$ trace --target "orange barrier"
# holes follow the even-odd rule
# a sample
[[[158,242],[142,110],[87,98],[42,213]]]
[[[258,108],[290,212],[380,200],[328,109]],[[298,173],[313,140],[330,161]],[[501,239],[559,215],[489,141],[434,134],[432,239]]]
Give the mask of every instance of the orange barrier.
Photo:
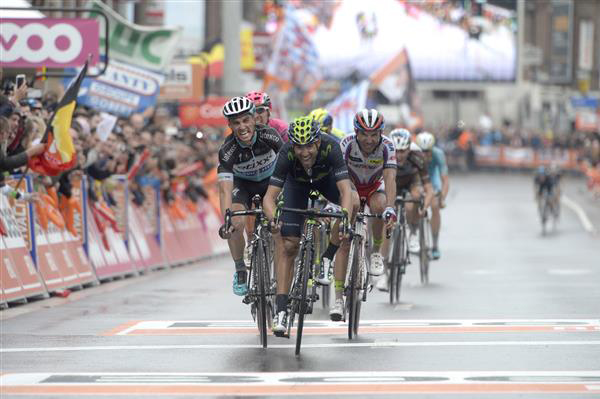
[[[484,167],[486,166],[508,168],[527,168],[532,169],[541,166],[547,166],[555,162],[562,170],[578,170],[577,155],[576,151],[572,150],[536,150],[526,147],[512,147],[511,146],[475,146],[475,160],[477,165]]]
[[[221,222],[212,202],[201,200],[195,204],[178,194],[172,207],[163,204],[157,190],[151,187],[144,188],[147,199],[143,207],[138,207],[129,201],[126,188],[112,192],[118,205],[110,208],[105,204],[98,205],[87,202],[86,180],[76,177],[71,182],[73,186],[73,195],[70,199],[42,190],[39,196],[41,200],[34,205],[1,196],[0,246],[2,266],[0,270],[0,305],[4,307],[14,302],[37,296],[46,296],[53,292],[59,293],[127,274],[134,275],[164,266],[186,263],[227,251],[227,243],[219,238],[217,232]],[[20,191],[33,192],[31,178],[26,177]],[[16,179],[7,179],[7,183],[16,185]],[[55,210],[61,218],[56,218]]]

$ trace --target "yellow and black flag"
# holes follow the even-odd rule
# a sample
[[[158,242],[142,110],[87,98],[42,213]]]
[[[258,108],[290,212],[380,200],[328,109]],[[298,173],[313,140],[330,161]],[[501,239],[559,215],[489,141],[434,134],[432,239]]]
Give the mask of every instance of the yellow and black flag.
[[[55,176],[62,172],[73,168],[76,164],[76,154],[72,139],[69,130],[71,126],[72,116],[76,105],[76,101],[80,86],[86,74],[88,66],[87,60],[84,66],[76,78],[72,81],[58,105],[47,126],[42,142],[46,144],[46,150],[41,154],[30,159],[27,165],[34,171],[44,175]]]

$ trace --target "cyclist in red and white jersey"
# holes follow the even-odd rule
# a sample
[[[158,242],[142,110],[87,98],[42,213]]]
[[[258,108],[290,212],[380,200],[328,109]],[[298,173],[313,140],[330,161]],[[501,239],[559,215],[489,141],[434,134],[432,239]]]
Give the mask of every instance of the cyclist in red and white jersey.
[[[271,118],[272,103],[268,94],[264,92],[253,91],[246,94],[246,97],[250,99],[255,105],[255,115],[256,123],[263,124],[275,129],[279,134],[284,142],[284,143],[288,141],[288,125],[282,119]]]
[[[393,142],[387,137],[383,135],[384,123],[383,115],[374,109],[363,109],[356,114],[354,120],[354,133],[343,138],[340,144],[351,180],[356,188],[361,199],[366,201],[372,213],[383,214],[384,218],[388,220],[388,227],[392,226],[396,218],[394,205],[396,197],[396,154]],[[384,271],[383,257],[380,252],[383,241],[383,220],[375,219],[371,226],[373,246],[370,258],[370,275],[381,275]],[[336,301],[330,312],[331,319],[335,321],[341,320],[343,313],[343,302],[339,301],[336,295]],[[343,242],[336,255],[343,258],[337,264],[346,266],[349,253],[349,242]],[[342,290],[346,271],[335,270],[336,285],[336,294],[341,285]]]

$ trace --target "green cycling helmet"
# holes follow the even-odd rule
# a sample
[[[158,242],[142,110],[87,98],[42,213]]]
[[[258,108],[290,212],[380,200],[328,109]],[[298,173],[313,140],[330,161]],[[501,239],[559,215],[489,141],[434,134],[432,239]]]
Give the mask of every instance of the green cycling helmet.
[[[320,130],[319,123],[311,117],[307,116],[303,116],[295,119],[289,126],[288,132],[290,139],[294,144],[299,145],[304,145],[312,143],[320,138]]]

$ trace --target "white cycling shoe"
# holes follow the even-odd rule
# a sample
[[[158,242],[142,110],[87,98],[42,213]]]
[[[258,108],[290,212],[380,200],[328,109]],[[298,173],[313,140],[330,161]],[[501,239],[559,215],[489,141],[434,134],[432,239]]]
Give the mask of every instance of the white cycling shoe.
[[[420,249],[420,245],[418,235],[415,233],[411,233],[409,237],[409,252],[415,254],[419,253]]]
[[[388,285],[388,275],[385,273],[384,272],[379,278],[376,284],[376,288],[380,291],[386,292],[389,290]]]
[[[370,274],[374,276],[379,276],[383,274],[384,272],[384,262],[383,257],[380,253],[375,252],[371,254],[370,259]]]
[[[344,303],[343,299],[336,299],[334,304],[331,308],[330,313],[330,319],[333,321],[341,321],[343,317],[344,311]]]

